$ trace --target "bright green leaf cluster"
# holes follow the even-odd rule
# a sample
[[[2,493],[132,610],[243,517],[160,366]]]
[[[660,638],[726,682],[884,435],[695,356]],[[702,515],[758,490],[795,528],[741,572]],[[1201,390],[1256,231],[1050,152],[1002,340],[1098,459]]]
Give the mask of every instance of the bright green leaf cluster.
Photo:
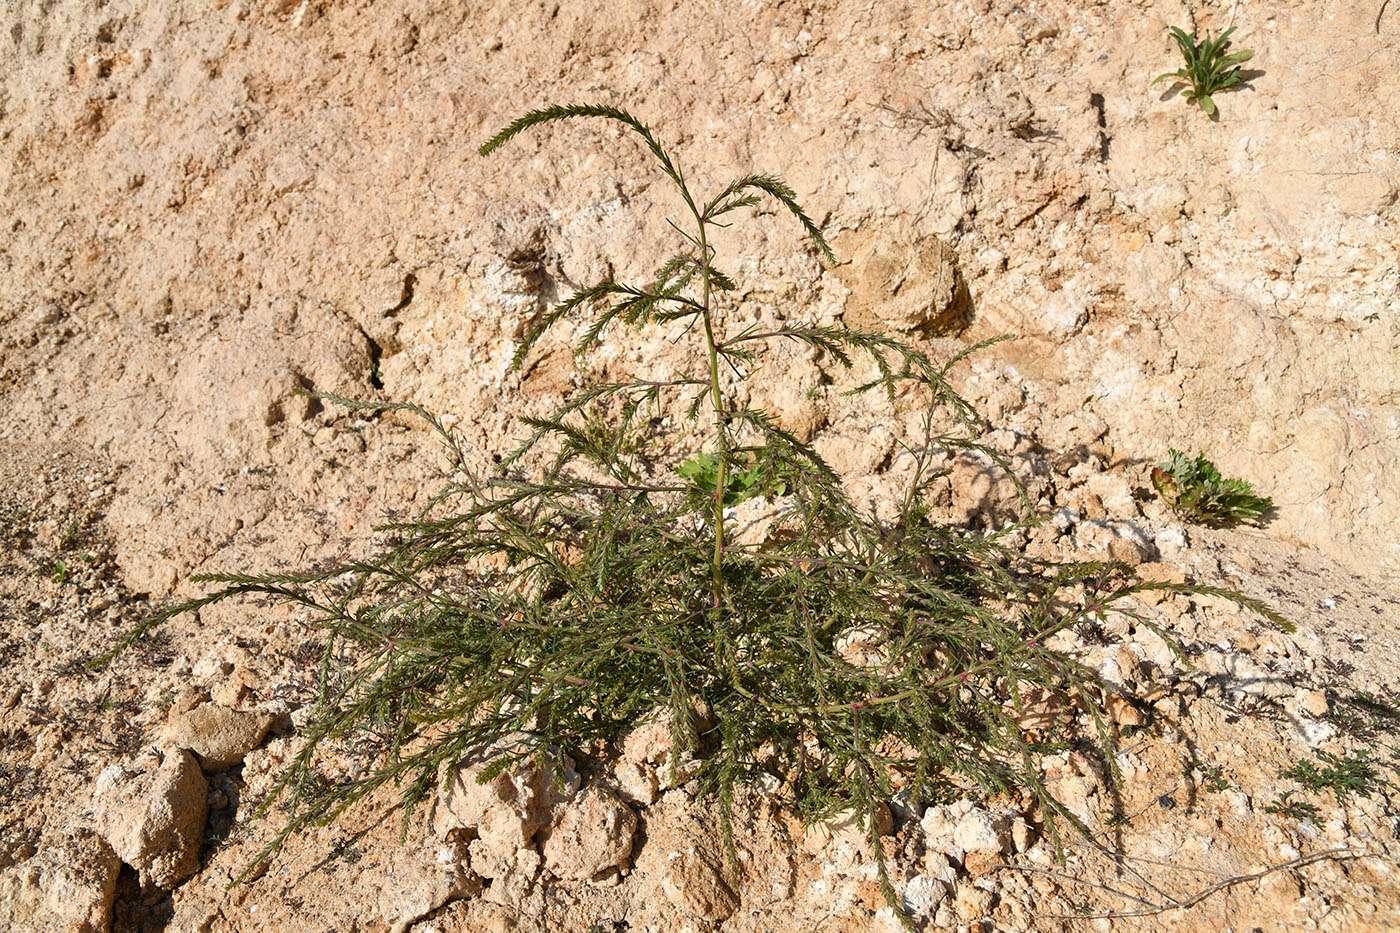
[[[1257,522],[1273,505],[1271,498],[1257,495],[1249,482],[1237,479],[1225,479],[1211,461],[1200,453],[1194,458],[1171,448],[1168,460],[1160,463],[1152,470],[1152,481],[1159,494],[1177,513],[1190,520],[1214,527],[1223,527],[1244,522]]]
[[[1230,44],[1229,37],[1236,27],[1227,29],[1213,40],[1208,38],[1198,41],[1194,32],[1189,34],[1177,27],[1172,27],[1171,32],[1178,45],[1186,64],[1184,68],[1162,74],[1153,80],[1153,85],[1167,78],[1174,78],[1191,86],[1186,100],[1197,102],[1208,115],[1218,112],[1212,94],[1236,86],[1242,82],[1239,65],[1253,56],[1253,49],[1227,54]]]
[[[759,496],[771,497],[786,494],[786,482],[761,466],[756,465],[743,469],[738,469],[727,476],[723,505],[727,508]],[[691,484],[692,491],[702,498],[712,498],[718,486],[719,468],[718,458],[713,453],[703,453],[680,464],[676,469],[677,474]]]

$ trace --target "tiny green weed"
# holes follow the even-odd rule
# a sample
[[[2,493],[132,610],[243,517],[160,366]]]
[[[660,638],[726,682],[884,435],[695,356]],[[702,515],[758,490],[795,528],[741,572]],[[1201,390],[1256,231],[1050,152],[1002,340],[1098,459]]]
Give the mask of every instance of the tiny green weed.
[[[1283,793],[1265,807],[1265,812],[1271,814],[1298,821],[1309,821],[1315,824],[1319,822],[1320,810],[1315,804],[1304,800],[1295,799],[1296,792],[1291,790]]]
[[[1358,751],[1343,757],[1320,749],[1315,755],[1315,760],[1304,760],[1280,772],[1280,776],[1297,782],[1310,792],[1316,793],[1324,789],[1331,790],[1339,803],[1344,803],[1353,796],[1367,796],[1390,782],[1383,777],[1375,761],[1368,752]]]
[[[1188,34],[1180,28],[1172,26],[1171,31],[1185,62],[1185,67],[1157,76],[1152,84],[1171,78],[1190,87],[1186,97],[1188,102],[1195,101],[1207,115],[1216,115],[1217,109],[1213,95],[1223,90],[1238,86],[1242,81],[1239,65],[1253,56],[1252,49],[1228,54],[1230,35],[1235,31],[1235,27],[1228,28],[1215,39],[1198,40],[1195,33]]]
[[[1161,497],[1182,517],[1212,527],[1225,527],[1246,522],[1258,522],[1273,506],[1271,498],[1258,496],[1249,483],[1238,479],[1225,479],[1211,461],[1200,453],[1194,458],[1172,448],[1168,460],[1158,464],[1151,472],[1152,483]]]
[[[69,522],[62,533],[59,539],[58,545],[61,550],[69,550],[73,548],[80,542],[82,534],[82,529],[78,521],[74,520]]]
[[[1343,732],[1356,738],[1374,740],[1383,735],[1393,735],[1400,731],[1400,707],[1393,700],[1365,691],[1354,691],[1340,687],[1328,689],[1329,709],[1325,719]]]
[[[1222,768],[1197,761],[1192,761],[1185,769],[1186,778],[1190,779],[1195,771],[1199,771],[1201,775],[1200,781],[1203,788],[1208,792],[1219,793],[1230,789],[1231,785],[1228,779],[1224,775]]]

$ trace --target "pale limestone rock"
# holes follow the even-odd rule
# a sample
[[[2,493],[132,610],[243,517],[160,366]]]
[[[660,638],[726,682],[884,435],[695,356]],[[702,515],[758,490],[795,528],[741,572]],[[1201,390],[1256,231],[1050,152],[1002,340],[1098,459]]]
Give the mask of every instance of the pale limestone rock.
[[[177,747],[188,749],[195,753],[201,767],[207,772],[219,771],[241,763],[247,753],[258,746],[266,735],[275,719],[271,714],[238,712],[210,701],[184,712],[172,712],[166,732],[167,743]]]
[[[1295,696],[1301,709],[1313,717],[1320,718],[1328,714],[1330,706],[1325,690],[1314,689],[1299,691]]]
[[[611,791],[599,785],[595,785],[556,809],[553,822],[543,839],[542,850],[545,866],[562,880],[591,880],[609,870],[626,868],[631,852],[638,821],[634,812]]]
[[[1044,731],[1051,728],[1068,714],[1070,705],[1050,689],[1032,685],[1024,685],[1021,691],[1019,711],[1012,703],[1005,704],[1003,708],[1007,715],[1013,718],[1019,728],[1026,731]]]
[[[1011,841],[1009,824],[1005,817],[982,808],[974,808],[966,813],[958,822],[953,833],[953,841],[956,846],[966,852],[982,852],[1003,853],[1009,846]]]
[[[357,902],[376,911],[379,918],[389,925],[390,933],[403,933],[415,922],[453,899],[476,896],[482,889],[481,879],[466,866],[470,856],[466,845],[460,841],[432,846],[420,843],[388,853],[385,861],[360,875],[356,880]]]
[[[808,854],[821,857],[826,871],[839,876],[858,875],[872,866],[875,856],[869,830],[860,814],[848,811],[832,819],[806,826],[802,847]],[[891,833],[893,826],[893,814],[886,805],[880,804],[875,814],[877,834],[882,836]]]
[[[552,767],[540,767],[530,764],[518,769],[506,769],[482,785],[477,779],[490,762],[490,758],[458,767],[446,790],[440,793],[432,814],[433,830],[443,837],[455,829],[473,830],[484,845],[497,850],[504,856],[532,845],[534,834],[548,823],[550,811],[556,803],[577,791],[579,779],[567,757],[560,763],[565,775],[562,787],[556,782]],[[494,877],[486,872],[480,872],[487,877]]]
[[[770,414],[781,429],[791,433],[803,442],[809,442],[827,423],[827,407],[823,394],[824,374],[815,361],[816,354],[813,348],[795,343],[775,349],[775,365],[782,366],[783,378],[766,385],[753,387],[755,406]]]
[[[765,545],[774,545],[792,537],[795,533],[786,525],[796,514],[795,498],[789,496],[773,500],[757,495],[725,510],[726,533],[732,546],[761,548]]]
[[[1068,506],[1063,506],[1051,515],[1051,524],[1062,533],[1069,533],[1082,517],[1080,512]]]
[[[840,633],[834,641],[834,648],[837,653],[848,665],[863,669],[873,669],[882,668],[890,663],[889,651],[885,644],[884,632],[880,626],[875,624],[866,624],[849,628]]]
[[[1088,310],[1084,299],[1069,282],[1065,287],[1051,292],[1045,297],[1037,314],[1039,326],[1044,332],[1057,341],[1065,340],[1078,332],[1088,320]]]
[[[952,885],[943,879],[930,877],[926,875],[917,875],[909,881],[902,896],[902,905],[907,912],[915,917],[931,920],[936,913],[938,908],[952,893]]]
[[[661,716],[654,714],[643,719],[642,723],[624,738],[623,747],[623,759],[634,764],[657,764],[665,760],[669,755],[673,744],[670,725],[668,721]]]
[[[897,447],[897,438],[884,423],[873,423],[867,418],[850,417],[830,426],[814,441],[813,447],[826,463],[840,476],[852,478],[868,475],[878,471],[889,459]]]
[[[1082,775],[1070,774],[1061,777],[1049,785],[1053,796],[1078,818],[1091,826],[1096,822],[1098,805],[1098,783],[1093,777]]]
[[[657,800],[659,793],[658,776],[656,770],[649,765],[639,765],[627,760],[621,760],[616,765],[613,772],[619,795],[629,803],[643,807],[651,806]]]
[[[492,879],[484,898],[494,903],[513,906],[520,903],[529,892],[541,868],[541,857],[533,847],[520,849],[509,855],[504,855],[478,839],[470,844],[472,868],[479,874]]]
[[[943,882],[950,890],[957,886],[957,872],[956,868],[950,859],[942,853],[930,848],[925,852],[922,864],[923,868],[923,875],[931,879]]]
[[[1026,819],[1022,817],[1016,817],[1011,820],[1011,832],[1013,848],[1018,853],[1024,853],[1033,845],[1037,835],[1035,827]]]
[[[926,846],[931,851],[949,856],[960,862],[966,852],[956,844],[954,837],[955,831],[964,816],[974,808],[975,804],[969,800],[961,800],[946,806],[934,806],[927,809],[919,822],[924,833]]]
[[[1186,551],[1189,545],[1189,537],[1186,528],[1179,524],[1172,524],[1157,530],[1154,535],[1154,543],[1157,547],[1163,560],[1174,560],[1180,558]]]
[[[241,705],[251,692],[261,686],[262,680],[256,673],[245,667],[238,667],[227,677],[210,687],[211,698],[222,706],[233,708]]]
[[[535,834],[548,823],[551,810],[561,801],[571,798],[578,790],[580,780],[567,756],[558,761],[547,755],[543,766],[534,758],[513,769],[506,769],[482,785],[476,779],[491,762],[490,755],[484,760],[458,766],[446,791],[440,793],[430,817],[434,832],[446,839],[460,838],[462,832],[477,834],[468,847],[468,860],[473,871],[492,882],[484,898],[498,904],[515,905],[526,896],[539,873],[542,860],[534,842]],[[556,781],[555,769],[563,769],[563,782]]]
[[[700,772],[703,763],[695,758],[692,752],[684,748],[676,750],[672,720],[668,710],[660,707],[644,717],[639,725],[623,740],[623,760],[639,767],[650,766],[655,770],[660,790],[668,790],[680,786]],[[703,730],[709,726],[711,717],[708,709],[696,707],[696,725]]]
[[[954,521],[969,524],[979,519],[989,527],[1000,527],[1006,522],[1018,518],[1022,510],[1021,498],[1011,475],[985,455],[968,452],[961,454],[955,459],[950,478]]]
[[[995,901],[995,895],[991,892],[970,883],[959,886],[954,901],[954,906],[958,919],[964,923],[973,923],[987,919]]]
[[[1079,523],[1075,530],[1076,544],[1083,549],[1107,554],[1113,559],[1136,566],[1144,562],[1155,561],[1159,555],[1150,535],[1133,521],[1108,520],[1098,521],[1090,520]]]
[[[869,833],[861,814],[854,811],[848,811],[830,819],[810,824],[805,830],[803,846],[808,853],[814,854],[844,844],[869,847]],[[893,816],[887,805],[880,803],[876,810],[876,828],[879,835],[887,835],[893,830]]]
[[[42,846],[32,858],[18,865],[0,871],[0,927],[11,933],[107,933],[111,928],[112,909],[121,860],[104,839],[86,828]]]
[[[722,922],[733,914],[739,906],[739,898],[724,880],[717,868],[692,851],[673,853],[662,868],[661,888],[668,900],[678,907],[709,921]]]
[[[96,827],[123,862],[138,870],[143,884],[170,890],[197,871],[207,809],[208,785],[194,756],[184,749],[169,751],[159,763],[148,759],[141,768],[128,769],[114,764],[99,775],[94,793]]]
[[[1107,695],[1106,706],[1110,716],[1116,724],[1122,727],[1134,727],[1143,725],[1146,721],[1144,714],[1122,693],[1114,692]]]
[[[936,236],[918,236],[905,220],[896,220],[888,227],[866,235],[851,247],[850,262],[837,267],[837,273],[851,291],[845,316],[846,323],[856,329],[922,331],[941,336],[956,333],[967,325],[968,298],[954,250]]]
[[[1115,472],[1094,474],[1086,482],[1087,490],[1097,496],[1111,518],[1123,520],[1136,518],[1139,510],[1131,492],[1131,486],[1125,477]]]

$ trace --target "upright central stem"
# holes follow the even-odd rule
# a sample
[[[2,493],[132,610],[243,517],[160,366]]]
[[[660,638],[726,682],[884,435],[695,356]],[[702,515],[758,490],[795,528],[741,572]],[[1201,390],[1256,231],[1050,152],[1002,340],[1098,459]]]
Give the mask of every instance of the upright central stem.
[[[697,214],[703,292],[702,303],[702,315],[709,359],[711,396],[716,420],[718,469],[715,489],[714,512],[714,548],[712,562],[712,582],[714,606],[719,609],[723,600],[723,582],[722,567],[724,536],[724,504],[727,476],[728,456],[727,419],[720,388],[719,375],[719,357],[711,317],[711,277],[705,220]]]

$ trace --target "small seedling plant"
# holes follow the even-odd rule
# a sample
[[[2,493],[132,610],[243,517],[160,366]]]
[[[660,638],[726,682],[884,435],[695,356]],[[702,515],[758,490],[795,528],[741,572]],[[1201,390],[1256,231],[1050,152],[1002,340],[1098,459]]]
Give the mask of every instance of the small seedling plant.
[[[211,576],[214,592],[154,616],[147,625],[235,596],[259,595],[306,609],[325,638],[317,700],[302,730],[303,744],[262,809],[283,798],[288,821],[267,851],[310,824],[327,823],[375,789],[394,784],[407,811],[434,793],[449,769],[465,761],[490,760],[482,778],[557,750],[603,757],[647,716],[667,716],[677,752],[698,756],[698,789],[717,796],[726,822],[738,783],[765,775],[808,820],[854,810],[876,842],[877,808],[900,788],[919,800],[945,793],[1028,793],[1055,831],[1056,816],[1076,822],[1048,791],[1034,756],[1070,742],[1067,733],[1024,733],[1017,723],[1031,700],[1087,709],[1106,724],[1095,672],[1048,645],[1055,633],[1102,616],[1143,588],[1183,588],[1137,581],[1120,565],[1033,561],[998,534],[984,535],[934,521],[930,503],[942,452],[975,448],[988,427],[947,382],[963,353],[943,363],[888,337],[792,319],[759,330],[740,311],[734,279],[717,263],[716,238],[746,209],[771,201],[798,223],[818,260],[833,256],[821,232],[780,177],[744,174],[701,197],[646,124],[618,107],[587,104],[536,109],[511,123],[479,150],[489,156],[526,132],[567,121],[601,119],[641,141],[681,205],[678,248],[641,284],[609,280],[585,287],[540,316],[518,345],[517,368],[552,329],[570,320],[583,357],[618,329],[664,323],[690,339],[693,371],[586,386],[548,417],[523,418],[528,436],[489,474],[472,470],[458,436],[436,416],[411,404],[338,401],[355,409],[406,410],[424,418],[444,442],[454,477],[416,519],[388,527],[397,542],[375,558],[286,574]],[[905,447],[913,465],[895,517],[882,522],[856,508],[838,476],[813,448],[725,388],[724,373],[750,379],[763,344],[806,343],[832,368],[864,366],[868,377],[855,391],[881,391],[923,411],[921,431]],[[728,509],[758,495],[786,501],[784,534],[752,545],[737,542]],[[353,746],[366,763],[353,779],[326,780],[321,765]],[[683,461],[678,438],[699,436],[701,450]],[[868,649],[856,656],[846,649],[857,632]]]
[[[1159,494],[1181,517],[1212,527],[1223,527],[1261,520],[1273,506],[1271,498],[1259,496],[1248,482],[1238,479],[1225,479],[1213,463],[1202,454],[1193,457],[1171,448],[1168,460],[1158,464],[1151,472],[1151,481]]]
[[[1195,33],[1188,34],[1180,27],[1171,27],[1171,33],[1177,44],[1185,63],[1183,68],[1160,75],[1153,80],[1153,85],[1170,78],[1189,87],[1186,97],[1188,102],[1196,102],[1206,114],[1214,116],[1218,110],[1212,95],[1236,86],[1242,82],[1240,64],[1253,57],[1253,49],[1229,53],[1230,37],[1236,27],[1230,27],[1214,39],[1208,37],[1199,41]]]
[[[1305,759],[1280,772],[1280,776],[1297,782],[1307,791],[1317,793],[1324,789],[1331,790],[1338,802],[1344,804],[1353,796],[1368,796],[1383,786],[1389,786],[1391,782],[1382,775],[1378,762],[1366,751],[1353,752],[1345,757],[1320,749],[1311,760]]]

